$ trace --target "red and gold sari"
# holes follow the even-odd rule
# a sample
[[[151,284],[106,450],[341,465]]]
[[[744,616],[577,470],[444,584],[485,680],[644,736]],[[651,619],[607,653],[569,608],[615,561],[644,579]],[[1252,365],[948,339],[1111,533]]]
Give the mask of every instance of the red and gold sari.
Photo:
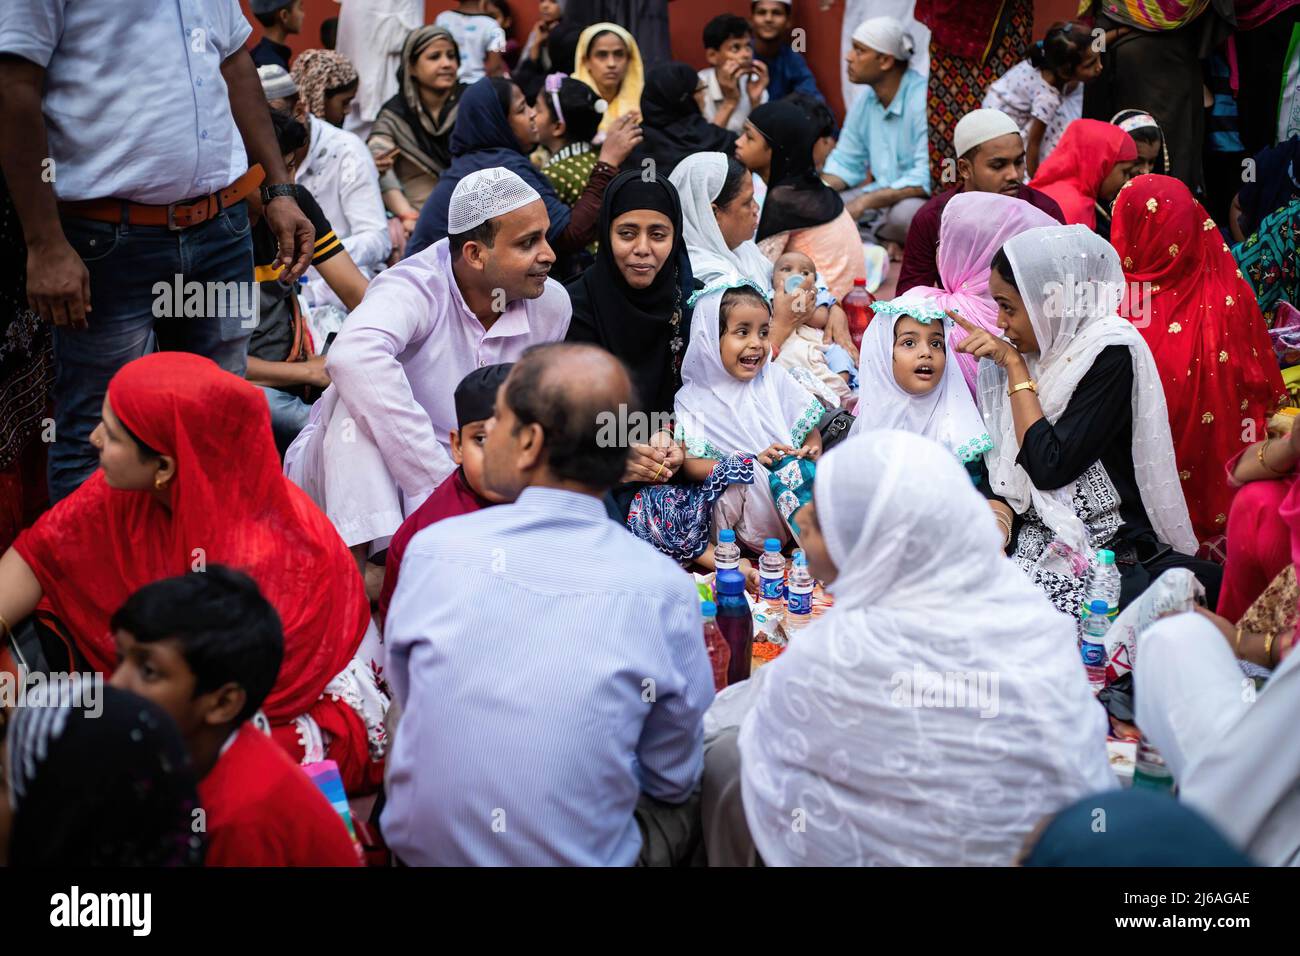
[[[1204,543],[1223,534],[1234,490],[1228,483],[1223,465],[1244,447],[1265,436],[1266,419],[1286,394],[1266,327],[1251,287],[1242,277],[1214,221],[1181,181],[1166,176],[1144,175],[1129,182],[1120,192],[1113,207],[1112,242],[1120,256],[1127,280],[1123,315],[1135,322],[1152,351],[1164,386],[1180,477],[1197,539]]]

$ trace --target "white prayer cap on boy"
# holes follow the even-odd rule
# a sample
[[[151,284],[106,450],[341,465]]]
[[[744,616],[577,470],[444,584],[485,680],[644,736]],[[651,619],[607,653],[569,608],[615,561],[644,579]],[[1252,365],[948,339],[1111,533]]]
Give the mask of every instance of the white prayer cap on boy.
[[[503,167],[492,167],[470,173],[458,182],[451,197],[448,210],[447,231],[449,235],[456,235],[474,229],[489,220],[506,214],[540,199],[540,195],[517,174]]]
[[[961,118],[954,128],[953,141],[956,156],[961,157],[971,150],[991,140],[1007,134],[1019,134],[1020,131],[1016,123],[1008,114],[996,109],[980,108],[970,112]]]
[[[901,61],[909,61],[914,52],[914,41],[901,22],[895,18],[886,16],[878,16],[862,22],[853,33],[852,39],[880,53],[892,56]]]

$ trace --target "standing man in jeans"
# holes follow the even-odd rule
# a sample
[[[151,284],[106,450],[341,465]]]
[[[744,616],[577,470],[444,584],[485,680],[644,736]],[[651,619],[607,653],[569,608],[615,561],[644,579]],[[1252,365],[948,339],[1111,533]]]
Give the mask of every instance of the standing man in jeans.
[[[259,186],[287,279],[294,281],[308,267],[314,243],[314,228],[300,209],[276,141],[256,69],[244,45],[252,31],[235,0],[114,0],[110,3],[78,3],[67,0],[4,0],[0,14],[0,166],[14,198],[27,245],[27,291],[32,308],[54,325],[56,433],[49,464],[51,501],[57,501],[77,488],[98,464],[88,436],[99,419],[108,381],[122,365],[156,348],[202,353],[235,374],[244,374],[256,300],[249,221],[244,197]]]

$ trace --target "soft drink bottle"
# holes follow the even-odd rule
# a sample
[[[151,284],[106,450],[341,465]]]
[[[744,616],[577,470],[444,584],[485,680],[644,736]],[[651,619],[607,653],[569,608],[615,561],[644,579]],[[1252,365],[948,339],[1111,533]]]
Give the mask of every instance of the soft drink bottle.
[[[1080,639],[1080,650],[1090,686],[1095,696],[1107,685],[1105,673],[1107,661],[1106,642],[1106,634],[1110,626],[1110,621],[1104,601],[1094,600],[1089,609],[1089,616],[1085,619],[1083,633]]]
[[[723,529],[718,532],[718,541],[714,551],[715,565],[717,571],[730,570],[738,570],[741,556],[739,547],[735,541],[735,532],[731,529]]]
[[[713,601],[706,601],[700,604],[704,620],[703,627],[703,636],[712,669],[715,691],[719,691],[726,687],[730,660],[730,649],[716,621],[717,607]]]
[[[814,581],[808,567],[805,553],[801,550],[795,552],[787,586],[787,610],[785,624],[786,630],[803,628],[810,623],[812,615],[812,596]]]
[[[1083,616],[1085,620],[1090,612],[1094,601],[1102,601],[1106,606],[1106,615],[1112,623],[1118,615],[1121,582],[1119,572],[1116,566],[1114,552],[1104,549],[1096,552],[1096,558],[1089,577],[1082,603]]]
[[[860,348],[863,335],[874,316],[872,305],[874,298],[866,288],[866,278],[854,279],[852,290],[840,302],[847,316],[850,335],[855,346]]]
[[[783,615],[785,599],[785,583],[786,561],[780,550],[780,541],[775,538],[767,538],[764,544],[765,549],[759,560],[760,597],[766,604],[768,613],[780,620]]]
[[[729,648],[730,658],[727,673],[727,685],[748,679],[752,661],[753,619],[745,593],[745,577],[737,570],[725,570],[719,573],[714,581],[717,600],[717,625]]]

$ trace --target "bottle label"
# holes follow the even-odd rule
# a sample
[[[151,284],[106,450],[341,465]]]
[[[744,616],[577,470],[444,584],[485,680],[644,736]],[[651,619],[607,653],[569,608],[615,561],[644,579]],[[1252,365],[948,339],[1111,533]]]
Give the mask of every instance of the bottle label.
[[[784,576],[772,576],[760,575],[761,593],[763,599],[771,601],[781,601],[784,597]]]
[[[811,615],[812,607],[812,591],[806,591],[801,593],[790,589],[788,596],[788,600],[787,609],[790,614],[807,615]]]
[[[1097,666],[1104,666],[1106,659],[1105,645],[1090,643],[1085,640],[1081,645],[1080,649],[1083,662],[1086,666],[1092,667]]]

